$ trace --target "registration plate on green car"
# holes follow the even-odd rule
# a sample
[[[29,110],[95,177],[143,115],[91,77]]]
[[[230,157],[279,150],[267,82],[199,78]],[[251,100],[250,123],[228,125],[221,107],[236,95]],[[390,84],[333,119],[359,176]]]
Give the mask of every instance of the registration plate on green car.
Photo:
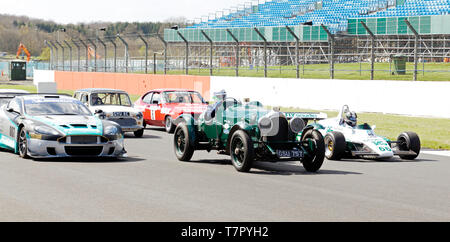
[[[303,155],[303,151],[299,150],[277,150],[276,152],[278,157],[281,158],[303,158],[304,154]]]

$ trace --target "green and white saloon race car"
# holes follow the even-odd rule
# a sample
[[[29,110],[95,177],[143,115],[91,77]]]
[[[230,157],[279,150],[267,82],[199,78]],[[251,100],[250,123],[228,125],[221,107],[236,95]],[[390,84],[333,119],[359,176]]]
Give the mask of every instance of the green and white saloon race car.
[[[384,159],[389,159],[398,156],[403,159],[410,160],[414,160],[419,156],[421,148],[421,143],[418,135],[413,132],[407,132],[400,134],[396,141],[392,141],[386,138],[379,136],[374,132],[375,128],[367,124],[357,125],[357,116],[355,112],[351,112],[346,104],[337,117],[329,119],[322,120],[314,124],[315,128],[321,132],[324,137],[325,147],[325,156],[330,160],[339,160],[343,158],[357,158],[377,160]]]
[[[47,95],[42,94],[40,95],[23,95],[15,97],[0,108],[0,147],[11,150],[18,154],[23,158],[47,158],[70,157],[109,157],[114,158],[126,156],[124,146],[123,133],[119,125],[113,122],[101,120],[95,116],[79,101],[70,97],[55,94]]]

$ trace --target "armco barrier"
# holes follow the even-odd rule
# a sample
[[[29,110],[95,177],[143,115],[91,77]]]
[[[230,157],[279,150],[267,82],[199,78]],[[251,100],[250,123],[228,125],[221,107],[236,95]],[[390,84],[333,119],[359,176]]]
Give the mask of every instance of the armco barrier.
[[[248,98],[261,101],[264,105],[300,108],[320,110],[339,110],[344,104],[348,104],[354,110],[360,112],[372,112],[435,117],[450,118],[450,82],[428,82],[394,81],[342,80],[296,79],[249,78],[241,77],[211,77],[211,93],[225,89],[229,95],[238,99]]]
[[[164,88],[189,89],[195,90],[201,93],[206,99],[210,99],[210,77],[201,76],[169,75],[125,74],[127,73],[103,73],[81,72],[77,72],[47,71],[36,71],[34,83],[43,82],[56,82],[57,84],[58,90],[76,90],[86,88],[105,88],[120,89],[126,91],[130,94],[141,95],[150,90]]]

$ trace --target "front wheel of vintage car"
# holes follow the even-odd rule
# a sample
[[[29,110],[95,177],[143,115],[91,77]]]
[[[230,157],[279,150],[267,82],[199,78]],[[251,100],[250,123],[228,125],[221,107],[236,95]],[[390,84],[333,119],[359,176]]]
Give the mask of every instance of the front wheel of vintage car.
[[[303,137],[302,140],[306,145],[307,143],[306,149],[308,154],[306,154],[302,161],[304,168],[309,172],[317,172],[322,166],[324,161],[325,155],[325,148],[324,139],[320,132],[316,130],[308,130]]]
[[[26,134],[26,132],[24,128],[21,128],[20,133],[19,131],[18,144],[18,148],[19,156],[25,159],[28,159],[29,157],[27,151],[28,153],[28,144]]]
[[[253,144],[249,136],[244,131],[240,130],[234,133],[231,139],[230,148],[231,161],[236,170],[240,172],[249,172],[252,167],[253,159]]]
[[[346,141],[344,135],[340,132],[333,131],[335,132],[328,133],[325,137],[324,139],[325,143],[325,155],[328,160],[340,160],[343,156],[345,152],[346,148]]]
[[[194,153],[194,148],[190,141],[190,138],[188,128],[186,124],[182,123],[177,126],[177,127],[175,131],[174,138],[174,148],[176,156],[180,161],[190,161]]]
[[[170,134],[174,133],[176,127],[173,123],[173,119],[169,116],[168,115],[165,119],[165,126],[166,132]]]
[[[412,160],[416,159],[419,155],[421,150],[421,142],[419,137],[416,133],[412,132],[405,132],[400,135],[397,140],[399,143],[397,148],[401,151],[412,151],[416,153],[415,155],[400,155],[400,158],[403,159],[408,160]]]
[[[144,131],[146,129],[142,129],[135,131],[134,134],[136,138],[140,138],[143,137]]]

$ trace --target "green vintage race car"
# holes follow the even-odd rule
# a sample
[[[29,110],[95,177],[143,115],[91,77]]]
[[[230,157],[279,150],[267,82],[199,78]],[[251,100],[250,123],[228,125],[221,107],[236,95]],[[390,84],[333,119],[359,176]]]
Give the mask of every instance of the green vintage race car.
[[[219,150],[218,154],[229,155],[234,166],[239,172],[248,172],[252,168],[254,161],[267,161],[271,162],[286,161],[300,161],[308,172],[317,172],[323,164],[325,150],[323,136],[311,126],[306,126],[307,120],[320,119],[323,114],[307,113],[283,113],[275,109],[273,111],[265,109],[260,102],[249,102],[243,104],[232,98],[227,98],[214,105],[210,105],[206,111],[202,113],[197,121],[189,115],[182,115],[174,122],[177,126],[174,136],[174,148],[176,156],[180,161],[190,161],[195,150]],[[297,142],[296,137],[300,133],[302,133],[301,139]]]

